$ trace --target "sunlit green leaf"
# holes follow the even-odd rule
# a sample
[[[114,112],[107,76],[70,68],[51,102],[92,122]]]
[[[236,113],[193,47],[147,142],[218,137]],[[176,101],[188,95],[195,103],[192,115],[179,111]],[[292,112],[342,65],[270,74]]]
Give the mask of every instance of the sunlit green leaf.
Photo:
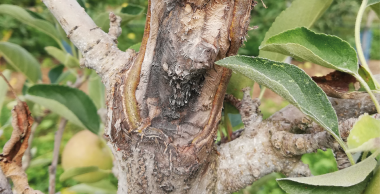
[[[103,108],[105,108],[105,87],[101,80],[101,78],[97,75],[95,71],[93,71],[89,79],[88,86],[88,90],[89,96],[93,101],[98,109]]]
[[[307,115],[322,126],[333,135],[337,138],[339,138],[339,134],[337,117],[333,108],[326,95],[308,75],[304,71],[293,65],[260,58],[255,58],[244,56],[232,56],[234,57],[229,57],[216,62],[216,64],[229,68],[242,74],[262,85],[270,89],[278,94],[300,109],[303,113]]]
[[[265,45],[260,49],[268,51],[276,52],[291,56],[302,60],[309,61],[322,66],[348,73],[356,77],[360,77],[358,72],[359,68],[357,56],[355,49],[347,42],[337,37],[324,34],[316,33],[306,28],[302,27],[286,31],[272,37],[267,40]],[[369,74],[362,71],[362,73],[369,82],[373,81]],[[376,89],[375,87],[370,89]]]
[[[31,15],[24,9],[18,6],[6,4],[2,4],[1,6],[0,4],[0,14],[5,14],[9,15],[23,23],[33,27],[50,36],[60,44],[60,39],[58,33],[58,32],[51,23],[50,23],[45,20],[37,19],[35,18]]]
[[[289,194],[360,194],[365,188],[368,181],[368,178],[358,184],[351,186],[347,187],[335,186],[318,186],[300,183],[293,181],[288,180],[284,180],[280,182],[278,182],[279,186]]]
[[[0,118],[2,117],[2,110],[1,112],[3,105],[8,89],[8,86],[2,77],[0,77]],[[11,71],[9,70],[5,70],[1,73],[8,79],[9,79],[11,74]],[[2,123],[1,120],[1,118],[0,120],[0,127]]]
[[[360,146],[371,139],[378,137],[380,137],[380,120],[377,120],[372,117],[368,115],[362,115],[359,119],[354,125],[347,139],[347,144],[350,149],[358,148]]]
[[[100,121],[98,116],[96,107],[92,101],[85,93],[78,89],[60,85],[35,85],[30,87],[26,96],[27,99],[32,101],[45,107],[58,114],[77,125],[88,129],[94,133],[98,134],[100,125]]]
[[[348,73],[358,72],[358,61],[356,56],[356,52],[349,44],[338,37],[315,33],[307,28],[302,27],[286,31],[272,37],[267,40],[265,46],[261,47],[262,50],[280,53],[292,56],[303,60],[312,62],[328,68],[334,69]]]
[[[374,158],[369,158],[361,162],[348,168],[335,172],[322,175],[310,177],[294,178],[289,178],[277,179],[278,183],[282,189],[291,194],[303,194],[316,193],[320,194],[324,193],[343,194],[354,194],[359,193],[365,189],[366,183],[368,179],[366,179],[375,167],[377,162]]]
[[[62,182],[74,177],[80,175],[92,172],[95,172],[100,170],[102,170],[98,168],[100,167],[94,166],[90,166],[86,167],[82,167],[72,168],[68,170],[65,170],[63,174],[59,177],[59,181]]]
[[[45,47],[46,52],[50,55],[57,59],[58,61],[66,66],[71,68],[78,67],[79,67],[79,61],[74,57],[68,53],[65,52],[55,47],[49,46],[47,47]]]
[[[266,41],[271,37],[287,30],[303,26],[308,28],[312,26],[316,20],[318,20],[331,4],[334,1],[330,0],[296,0],[292,2],[291,6],[284,11],[277,17],[275,21],[267,32],[261,46],[264,46]],[[260,50],[259,57],[266,58],[277,61],[282,61],[287,57],[281,54],[265,51]]]
[[[376,13],[379,18],[380,16],[380,3],[379,3],[380,1],[378,0],[373,0],[371,4],[370,2],[372,1],[370,0],[368,4],[372,10]]]
[[[78,184],[73,186],[68,189],[71,191],[73,191],[79,193],[88,193],[107,194],[116,194],[117,192],[117,188],[108,180],[103,179],[103,180],[94,183]]]
[[[139,43],[137,43],[129,47],[128,49],[132,49],[136,52],[139,52],[139,50],[141,46],[141,42]]]
[[[26,50],[20,46],[9,42],[0,42],[0,55],[5,58],[5,59],[13,68],[19,72],[23,73],[31,82],[35,83],[38,81],[37,80],[41,79],[41,74],[40,65],[38,61]],[[2,6],[1,4],[0,7]]]
[[[239,99],[242,99],[243,97],[243,93],[242,89],[248,87],[250,87],[252,91],[252,89],[255,82],[252,80],[241,74],[237,72],[232,72],[232,75],[229,82],[227,86],[227,93],[230,94]],[[238,110],[227,102],[226,104],[225,102],[225,111],[226,109],[228,113],[238,114],[239,112]]]
[[[351,152],[352,153],[357,152],[368,151],[372,151],[378,149],[380,149],[380,137],[376,137],[378,138],[374,138],[370,139],[359,146],[355,148],[347,150],[347,152]]]

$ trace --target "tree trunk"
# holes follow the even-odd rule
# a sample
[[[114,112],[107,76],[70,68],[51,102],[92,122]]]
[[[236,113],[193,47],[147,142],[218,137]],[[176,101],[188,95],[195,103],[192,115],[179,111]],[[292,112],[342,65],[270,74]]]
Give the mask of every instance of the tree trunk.
[[[100,30],[75,0],[44,0],[45,4],[62,26],[69,38],[82,53],[84,60],[81,65],[95,70],[101,77],[107,89],[107,122],[104,136],[113,152],[118,173],[118,193],[230,193],[246,186],[272,172],[280,172],[288,176],[310,176],[310,170],[300,160],[302,154],[313,152],[320,148],[332,148],[337,152],[341,151],[332,137],[292,105],[280,111],[264,122],[258,109],[259,101],[250,99],[249,92],[245,92],[244,99],[237,104],[246,129],[240,138],[217,147],[214,143],[222,109],[227,84],[231,75],[231,71],[213,64],[217,60],[236,54],[238,49],[244,41],[250,20],[250,12],[257,2],[248,0],[150,0],[144,36],[139,53],[129,50],[122,52],[117,48],[116,39],[121,32],[114,14],[110,14],[111,26],[108,34]],[[344,108],[357,102],[344,99],[338,101],[331,98],[339,119],[357,117],[365,112],[375,111],[368,95],[363,97],[361,105],[348,110]],[[350,127],[355,119],[340,122],[341,133],[348,136]],[[302,128],[304,134],[293,134],[296,129]]]
[[[120,78],[110,87],[112,92],[108,97],[108,102],[110,115],[107,134],[109,141],[114,152],[118,167],[121,172],[119,178],[119,193],[211,193],[215,191],[216,181],[216,173],[215,169],[217,156],[214,144],[227,84],[231,74],[230,70],[214,65],[214,61],[235,54],[245,38],[250,18],[252,1],[242,0],[233,1],[229,0],[219,1],[151,1],[149,5],[143,43],[140,49],[140,53],[133,56],[131,68],[118,74]],[[134,94],[131,98],[128,93],[133,93],[135,88],[126,82],[132,82],[127,78],[142,74],[136,91],[137,109],[136,114],[140,115],[138,120],[128,114],[128,104],[134,103]],[[135,70],[141,65],[141,73]]]

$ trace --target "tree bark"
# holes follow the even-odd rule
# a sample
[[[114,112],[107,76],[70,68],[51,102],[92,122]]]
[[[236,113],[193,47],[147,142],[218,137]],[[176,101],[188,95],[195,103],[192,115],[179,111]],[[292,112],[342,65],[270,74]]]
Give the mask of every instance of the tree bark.
[[[251,99],[247,91],[239,109],[246,128],[240,138],[217,147],[214,143],[218,124],[220,120],[222,107],[227,84],[231,75],[231,70],[214,65],[214,61],[236,54],[245,38],[250,20],[250,13],[256,2],[247,0],[150,0],[144,35],[139,53],[129,50],[122,52],[116,46],[116,37],[120,34],[118,26],[113,23],[108,34],[101,31],[75,0],[43,0],[46,5],[60,23],[70,39],[82,53],[85,59],[82,66],[96,70],[102,78],[107,90],[107,122],[104,136],[115,157],[115,164],[118,170],[118,193],[229,193],[241,189],[264,176],[273,172],[280,172],[288,176],[310,176],[310,170],[300,160],[302,154],[326,148],[340,149],[332,137],[300,112],[288,114],[297,110],[291,107],[280,111],[264,122],[258,108],[260,102]],[[337,111],[350,119],[355,109],[348,110],[336,104]],[[118,22],[114,15],[110,14],[111,22]],[[346,128],[350,123],[341,122],[341,128]],[[303,129],[306,134],[292,134]],[[361,111],[369,110],[367,105],[364,109],[357,108]]]

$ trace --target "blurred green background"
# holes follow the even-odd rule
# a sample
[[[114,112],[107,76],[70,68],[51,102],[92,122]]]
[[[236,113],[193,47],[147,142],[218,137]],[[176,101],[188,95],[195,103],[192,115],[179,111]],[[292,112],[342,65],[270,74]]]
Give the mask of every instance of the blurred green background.
[[[33,159],[31,165],[27,171],[30,186],[47,193],[48,187],[48,167],[51,163],[54,141],[54,132],[57,131],[57,123],[59,123],[59,118],[56,114],[51,114],[47,117],[45,117],[37,129],[32,145],[32,151]],[[6,15],[0,15],[0,40],[5,39],[10,42],[17,44],[23,47],[35,56],[42,63],[42,68],[49,69],[55,66],[57,63],[52,57],[48,55],[44,49],[47,46],[58,46],[54,40],[39,31],[20,22]],[[359,5],[356,0],[335,0],[326,12],[315,24],[312,28],[315,31],[338,36],[347,41],[354,47],[354,27],[355,19]],[[266,10],[260,2],[253,11],[250,26],[257,26],[258,29],[250,30],[248,34],[247,41],[239,51],[239,54],[246,55],[257,56],[259,51],[258,48],[265,35],[265,33],[279,14],[291,4],[292,0],[283,0],[281,1],[264,1],[268,8]],[[331,150],[323,151],[319,150],[317,153],[307,154],[302,157],[303,162],[309,165],[313,174],[316,175],[336,171],[336,164]],[[145,13],[141,16],[122,27],[123,33],[118,39],[118,45],[121,50],[125,50],[135,44],[141,42],[145,21]],[[110,0],[106,1],[92,0],[85,0],[85,5],[87,13],[92,17],[96,17],[97,15],[106,11],[111,11],[130,4],[138,5],[147,8],[147,0]],[[278,186],[275,179],[283,176],[279,174],[271,174],[250,186],[236,193],[250,193],[275,194],[284,193]],[[54,22],[54,18],[47,10],[41,0],[2,0],[1,3],[17,5],[36,13],[43,19]],[[370,60],[380,60],[380,23],[378,17],[372,24],[370,29],[372,32],[372,44],[370,50]],[[263,98],[261,109],[265,118],[287,105],[286,101],[276,102],[270,98]],[[69,123],[66,127],[61,146],[61,150],[70,138],[76,133],[82,129],[73,124]],[[5,143],[9,138],[12,131],[12,127],[1,126],[7,121],[1,121],[2,116],[0,119],[0,127],[2,134],[0,136],[0,152]],[[57,181],[56,190],[65,193],[73,193],[62,189],[71,187],[79,183],[71,179],[64,182]],[[107,179],[113,187],[117,187],[117,180],[111,173]],[[4,59],[0,59],[0,70],[9,68]],[[10,106],[1,110],[4,115],[10,114]],[[62,167],[58,165],[57,174],[58,178],[63,172]],[[9,103],[12,99],[8,98],[5,104]],[[366,24],[366,16],[363,23]]]

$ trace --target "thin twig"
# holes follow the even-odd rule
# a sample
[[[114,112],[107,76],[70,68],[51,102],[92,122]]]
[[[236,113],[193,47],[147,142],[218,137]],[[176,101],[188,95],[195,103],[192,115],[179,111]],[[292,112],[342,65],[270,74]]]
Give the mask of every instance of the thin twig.
[[[240,109],[242,104],[241,102],[242,101],[238,99],[231,94],[227,94],[226,93],[225,98],[224,100],[229,103],[237,109],[239,110]]]
[[[61,142],[64,130],[67,123],[67,120],[63,118],[62,118],[60,122],[58,130],[55,135],[54,145],[53,158],[52,163],[49,167],[49,194],[55,194],[55,187],[56,173],[56,169],[58,162],[60,147]]]
[[[261,0],[262,4],[263,4],[264,8],[268,8],[267,7],[263,1],[264,0]]]
[[[3,77],[4,80],[7,84],[10,89],[14,95],[17,101],[20,101],[17,95],[17,94],[7,79],[2,73],[3,72],[0,72],[0,76]]]

